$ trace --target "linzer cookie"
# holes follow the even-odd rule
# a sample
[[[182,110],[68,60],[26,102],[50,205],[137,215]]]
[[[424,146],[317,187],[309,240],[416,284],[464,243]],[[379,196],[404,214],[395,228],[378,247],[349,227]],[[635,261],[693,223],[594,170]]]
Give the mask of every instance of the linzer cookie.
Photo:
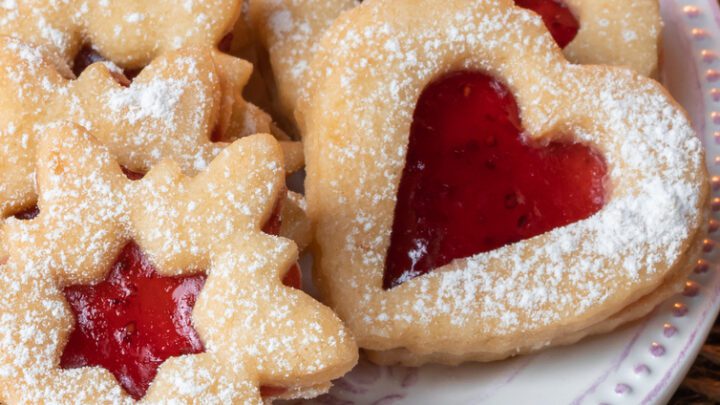
[[[84,45],[124,68],[141,68],[166,51],[195,46],[213,47],[231,30],[241,10],[242,0],[189,0],[181,2],[162,0],[150,2],[140,0],[116,1],[98,0],[64,2],[52,0],[24,0],[20,1],[4,1],[0,6],[0,35],[11,36],[31,44],[45,48],[70,67]]]
[[[167,54],[151,63],[132,83],[119,79],[113,66],[102,63],[93,64],[76,80],[65,79],[40,52],[12,39],[2,38],[0,42],[0,63],[4,72],[0,84],[0,112],[2,119],[2,171],[2,212],[22,207],[33,199],[32,183],[35,145],[43,135],[41,125],[60,120],[70,120],[81,124],[90,130],[112,150],[126,169],[136,172],[145,172],[163,157],[173,158],[185,171],[203,170],[209,160],[221,150],[223,145],[210,142],[214,129],[228,125],[223,120],[232,104],[223,92],[224,79],[214,57],[223,58],[222,63],[232,62],[231,71],[250,70],[250,66],[238,59],[211,54],[209,50],[191,49]]]
[[[297,285],[297,247],[289,240],[263,233],[286,189],[281,148],[269,134],[246,137],[226,148],[195,178],[184,177],[178,164],[165,159],[139,181],[129,180],[109,149],[92,140],[79,126],[48,126],[38,149],[39,216],[29,221],[9,220],[8,227],[11,254],[0,275],[0,371],[0,401],[7,403],[130,403],[137,400],[153,403],[262,403],[262,399],[312,397],[329,389],[329,381],[347,372],[357,361],[356,344],[332,311],[290,285]]]
[[[42,53],[13,39],[0,38],[0,67],[4,72],[0,81],[0,213],[4,217],[32,210],[36,199],[34,183],[36,144],[44,137],[45,125],[58,121],[72,121],[90,129],[112,152],[128,172],[142,174],[163,158],[173,158],[187,175],[198,172],[232,140],[255,133],[270,131],[270,117],[243,99],[241,94],[252,68],[248,63],[207,48],[191,48],[167,53],[153,61],[131,83],[113,63],[93,63],[75,80],[66,79]],[[289,171],[297,170],[303,162],[299,143],[283,142]]]
[[[581,66],[568,63],[540,18],[527,10],[502,0],[373,0],[340,16],[322,40],[310,70],[314,73],[298,114],[305,140],[308,208],[317,238],[315,278],[324,300],[337,311],[375,362],[417,365],[428,361],[453,364],[468,360],[495,360],[577,340],[589,334],[604,332],[644,315],[679,288],[699,256],[707,216],[708,184],[702,149],[683,111],[658,83],[630,70],[601,66]]]
[[[572,62],[584,64],[601,64],[625,66],[634,69],[644,75],[656,75],[658,67],[658,47],[662,24],[657,0],[515,0],[516,4],[539,13],[559,46],[564,49],[566,57]],[[292,117],[299,97],[311,71],[310,62],[322,34],[341,13],[356,6],[360,2],[352,0],[250,0],[250,18],[262,42],[269,52],[278,92],[279,102],[285,115]]]

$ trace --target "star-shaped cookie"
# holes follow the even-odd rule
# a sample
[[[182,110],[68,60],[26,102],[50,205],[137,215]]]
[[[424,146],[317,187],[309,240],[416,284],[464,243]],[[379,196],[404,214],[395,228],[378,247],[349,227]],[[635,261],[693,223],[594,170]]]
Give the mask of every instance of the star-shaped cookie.
[[[204,171],[191,178],[183,176],[180,165],[165,159],[139,181],[128,180],[110,151],[89,136],[82,128],[68,124],[48,127],[38,150],[39,216],[29,221],[9,220],[7,226],[11,256],[0,274],[0,290],[5,298],[0,303],[0,400],[12,402],[131,402],[107,369],[91,367],[65,370],[57,366],[74,320],[61,291],[64,286],[97,283],[105,277],[114,258],[129,241],[136,241],[162,276],[178,276],[205,271],[208,277],[192,312],[193,324],[205,346],[205,353],[170,358],[161,366],[143,401],[176,401],[261,403],[259,386],[282,387],[275,395],[291,398],[313,395],[326,390],[331,379],[341,376],[355,364],[357,357],[356,345],[334,313],[300,291],[283,285],[280,278],[297,259],[297,248],[291,241],[262,233],[260,229],[271,216],[275,202],[284,193],[284,174],[281,148],[271,135],[255,135],[238,140],[219,154]]]

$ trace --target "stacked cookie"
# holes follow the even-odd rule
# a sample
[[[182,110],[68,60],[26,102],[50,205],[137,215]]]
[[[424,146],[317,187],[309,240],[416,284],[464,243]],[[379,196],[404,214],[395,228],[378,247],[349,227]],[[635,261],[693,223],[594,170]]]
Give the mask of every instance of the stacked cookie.
[[[250,403],[317,396],[356,364],[359,345],[375,363],[413,365],[497,360],[605,332],[645,315],[680,288],[700,253],[707,213],[708,187],[703,152],[683,111],[657,82],[660,21],[657,1],[514,0],[369,0],[363,1],[241,0],[130,2],[87,1],[81,4],[36,0],[0,4],[0,207],[3,216],[0,281],[0,400],[4,402],[153,402]],[[314,283],[325,306],[304,293],[297,252],[311,245]],[[306,165],[305,196],[288,188],[286,177]]]
[[[272,125],[271,117],[242,96],[252,72],[252,64],[220,51],[217,46],[239,17],[240,1],[191,2],[88,2],[70,5],[49,1],[3,3],[0,18],[1,107],[2,111],[0,197],[4,231],[0,288],[5,298],[1,305],[0,401],[9,403],[148,402],[257,403],[271,399],[312,397],[329,389],[330,381],[345,374],[357,362],[357,348],[351,335],[332,311],[302,292],[297,251],[309,243],[309,228],[301,196],[287,190],[285,177],[303,166],[302,147]]]

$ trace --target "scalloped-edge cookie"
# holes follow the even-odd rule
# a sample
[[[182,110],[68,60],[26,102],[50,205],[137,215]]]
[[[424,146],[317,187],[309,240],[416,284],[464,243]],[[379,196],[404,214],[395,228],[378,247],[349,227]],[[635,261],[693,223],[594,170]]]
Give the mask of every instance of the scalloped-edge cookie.
[[[141,68],[166,51],[198,46],[213,47],[231,30],[241,11],[242,0],[189,0],[181,2],[162,0],[151,2],[140,0],[131,0],[120,2],[101,0],[76,1],[34,0],[11,1],[0,3],[0,35],[10,36],[46,49],[67,65],[72,67],[73,59],[83,45],[87,44],[111,61],[124,68]]]
[[[329,389],[330,381],[345,374],[357,362],[357,347],[336,314],[300,291],[282,284],[281,279],[297,259],[298,249],[292,241],[260,232],[262,225],[270,219],[277,200],[285,194],[282,149],[270,135],[255,135],[241,139],[223,150],[205,169],[192,178],[184,176],[179,165],[167,159],[158,164],[140,181],[128,180],[110,151],[91,138],[80,126],[63,125],[48,127],[38,149],[39,216],[29,221],[9,220],[10,257],[0,274],[0,314],[0,400],[7,403],[69,403],[86,402],[129,403],[141,398],[142,402],[263,403],[263,399],[312,397]],[[72,346],[77,334],[94,324],[92,340],[108,335],[117,314],[132,313],[132,300],[153,289],[149,281],[127,281],[125,274],[138,266],[157,274],[141,276],[155,283],[176,283],[190,279],[190,284],[175,288],[170,299],[177,307],[177,315],[164,312],[161,291],[140,307],[142,313],[113,332],[111,340],[99,342],[103,354],[93,360],[90,348]],[[176,344],[163,340],[170,331],[152,329],[147,323],[177,322],[181,335],[194,335],[201,349],[157,358],[154,354]],[[134,364],[137,354],[150,358],[158,374],[141,391],[128,391],[135,377],[106,359]],[[75,368],[88,359],[99,362]],[[118,345],[127,351],[111,351]]]
[[[66,79],[43,53],[14,39],[0,36],[0,68],[3,72],[0,85],[0,212],[3,218],[30,209],[35,203],[35,146],[44,135],[44,125],[58,121],[69,120],[84,126],[109,147],[125,169],[142,174],[163,158],[173,158],[186,174],[193,174],[200,170],[232,140],[248,135],[272,130],[269,116],[242,98],[242,90],[253,69],[249,63],[207,48],[189,48],[164,54],[153,61],[130,84],[113,64],[97,63],[89,66],[78,79]],[[282,142],[287,158],[287,169],[290,173],[302,167],[303,160],[300,143]]]
[[[342,15],[324,36],[311,68],[314,75],[298,115],[305,138],[307,203],[316,238],[315,279],[324,300],[333,307],[376,362],[417,365],[428,361],[453,364],[469,360],[488,361],[577,340],[587,334],[605,332],[649,312],[657,303],[677,290],[699,256],[706,223],[709,188],[703,152],[685,113],[658,83],[629,70],[599,66],[580,66],[567,62],[538,17],[508,1],[375,0]],[[528,195],[510,190],[504,197],[493,187],[464,188],[478,178],[518,185],[541,196],[562,196],[550,204],[564,209],[542,213]],[[539,222],[564,215],[565,203],[585,196],[592,209],[577,217],[530,233]],[[445,253],[444,237],[463,243],[476,238],[483,247],[467,253],[451,252],[436,266],[426,264]],[[512,218],[513,239],[496,239],[489,228],[505,217]],[[487,152],[509,147],[527,154],[527,160],[503,160]],[[410,237],[430,228],[435,233],[404,250],[392,250]],[[482,104],[488,95],[491,110],[463,110],[463,101]],[[499,211],[473,212],[474,204],[493,204],[517,217]],[[462,120],[478,120],[498,132],[485,132],[484,126],[461,127]],[[458,106],[459,115],[432,116],[447,105]],[[572,187],[559,194],[551,185],[559,178]],[[387,270],[395,263],[410,263],[394,276]],[[420,111],[416,110],[426,96],[435,101]],[[531,166],[551,156],[548,166]],[[499,137],[512,129],[515,138]],[[542,169],[547,177],[531,178]],[[425,206],[403,204],[420,200]],[[461,192],[473,200],[457,199]],[[529,168],[520,174],[515,167]]]
[[[212,137],[235,138],[259,132],[269,132],[269,119],[259,116],[256,109],[237,99],[252,68],[244,61],[203,48],[191,48],[165,54],[154,61],[131,83],[119,83],[113,64],[94,63],[76,80],[64,78],[42,53],[13,39],[0,37],[0,68],[4,72],[0,84],[0,109],[2,145],[0,149],[3,178],[0,182],[0,208],[5,215],[12,209],[23,209],[33,197],[32,184],[35,145],[42,136],[44,124],[65,120],[76,122],[93,131],[96,137],[107,145],[127,170],[145,172],[162,158],[172,158],[189,174],[202,169],[226,144],[212,142]]]

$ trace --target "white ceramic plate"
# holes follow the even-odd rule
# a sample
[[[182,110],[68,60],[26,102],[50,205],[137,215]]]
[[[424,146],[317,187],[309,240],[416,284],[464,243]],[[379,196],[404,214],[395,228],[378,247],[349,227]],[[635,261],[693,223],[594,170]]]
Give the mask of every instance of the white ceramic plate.
[[[720,260],[712,240],[707,240],[704,261],[700,263],[685,292],[662,305],[648,318],[610,334],[585,340],[572,346],[545,351],[538,354],[489,364],[470,364],[459,367],[426,366],[418,369],[378,367],[363,362],[347,376],[336,383],[330,393],[313,401],[319,404],[476,404],[483,403],[512,404],[516,403],[541,404],[625,404],[664,403],[670,398],[694,360],[720,308],[720,277],[716,274]],[[720,211],[720,75],[720,10],[715,0],[661,0],[665,28],[664,37],[664,81],[673,94],[688,111],[707,149],[708,163],[713,178],[714,218]]]

